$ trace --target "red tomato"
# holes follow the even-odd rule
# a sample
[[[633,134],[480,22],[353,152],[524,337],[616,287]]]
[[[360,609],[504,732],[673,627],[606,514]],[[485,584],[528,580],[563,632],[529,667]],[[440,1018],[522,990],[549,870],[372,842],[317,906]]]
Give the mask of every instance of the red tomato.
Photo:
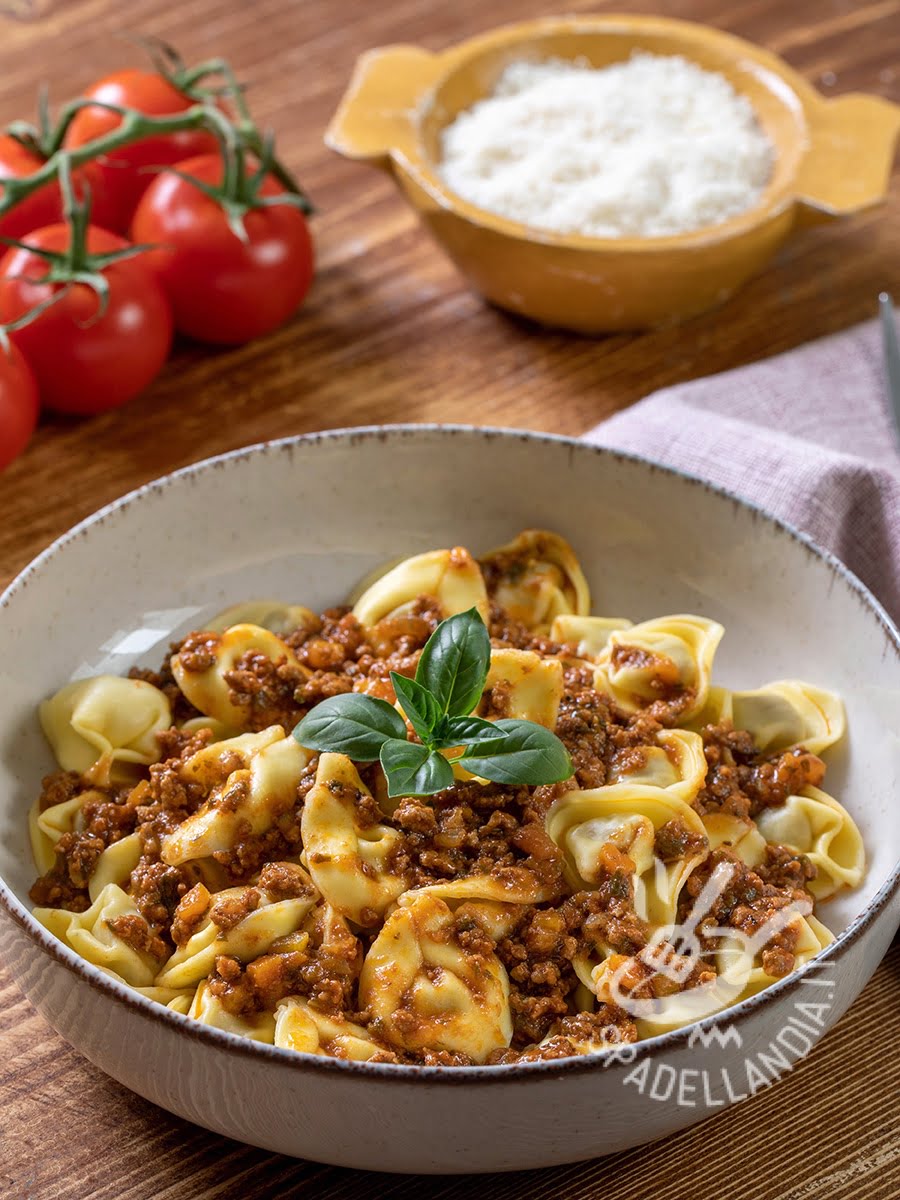
[[[215,151],[218,144],[214,136],[204,129],[150,137],[121,148],[96,160],[102,187],[115,213],[111,227],[124,234],[140,197],[154,179],[154,173],[140,168],[171,165],[196,155]],[[135,109],[147,115],[158,116],[180,113],[196,103],[157,73],[128,68],[96,82],[86,92],[84,97]],[[120,124],[120,116],[95,105],[79,110],[68,128],[64,143],[67,148],[76,148],[109,132]]]
[[[185,179],[165,172],[148,188],[135,213],[131,232],[133,241],[159,245],[146,256],[160,278],[172,304],[176,329],[201,341],[223,344],[241,344],[281,326],[293,313],[309,290],[313,272],[313,248],[306,220],[297,208],[287,203],[253,209],[243,218],[248,240],[242,242],[230,228],[220,205]],[[222,180],[223,164],[218,154],[198,157],[178,165],[180,170],[202,182],[218,186]],[[265,197],[284,193],[285,189],[273,177],[266,177],[260,192]]]
[[[83,414],[99,413],[123,404],[149,384],[165,362],[172,340],[171,310],[159,282],[139,257],[111,264],[103,273],[109,285],[108,306],[101,317],[97,293],[85,284],[69,285],[65,295],[30,323],[8,335],[32,366],[44,403],[60,412]],[[25,249],[12,247],[0,261],[0,323],[12,322],[59,290],[65,285],[35,282],[47,273],[47,261]],[[30,246],[62,252],[69,246],[70,229],[63,223],[34,231],[24,239]],[[88,252],[102,254],[128,245],[123,239],[103,229],[89,227],[87,237]]]
[[[36,426],[39,409],[38,387],[33,374],[22,354],[13,344],[5,349],[0,345],[0,470],[7,466],[25,448]]]
[[[34,230],[63,220],[62,198],[57,184],[53,182],[45,185],[20,201],[12,210],[0,217],[0,236],[20,238]],[[38,154],[26,148],[16,139],[7,135],[0,135],[0,194],[2,194],[2,180],[28,177],[40,169],[44,161]],[[76,172],[73,179],[75,193],[80,197],[84,194],[82,183],[86,181],[90,185],[92,203],[91,216],[92,223],[106,228],[113,215],[110,205],[100,186],[99,169],[96,163],[88,163]]]

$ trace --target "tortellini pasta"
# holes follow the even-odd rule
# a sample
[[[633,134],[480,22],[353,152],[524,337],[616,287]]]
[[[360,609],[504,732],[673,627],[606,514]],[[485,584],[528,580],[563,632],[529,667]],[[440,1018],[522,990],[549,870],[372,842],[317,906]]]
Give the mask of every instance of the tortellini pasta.
[[[254,624],[245,623],[232,626],[220,634],[211,634],[208,640],[208,650],[214,658],[213,664],[201,670],[189,670],[180,652],[172,656],[171,669],[181,691],[200,713],[217,721],[230,730],[240,729],[246,722],[246,709],[232,698],[226,675],[235,669],[240,659],[247,653],[259,654],[273,662],[289,664],[300,676],[307,677],[312,673],[301,665],[290,647],[272,632]]]
[[[213,632],[222,633],[233,626],[248,624],[260,627],[282,637],[299,629],[308,629],[316,627],[318,620],[315,614],[305,606],[295,605],[286,605],[274,600],[244,601],[229,607],[204,624],[204,628]]]
[[[568,877],[575,888],[597,886],[603,869],[603,848],[609,844],[628,858],[634,866],[635,909],[639,916],[656,924],[667,925],[673,921],[679,892],[693,868],[706,857],[708,846],[703,825],[697,813],[673,792],[641,784],[624,783],[595,789],[569,792],[554,804],[547,817],[547,833],[564,852]],[[668,861],[669,855],[658,854],[657,835],[665,827],[675,830],[674,837],[682,843],[682,852]]]
[[[843,703],[835,694],[796,680],[776,681],[754,691],[731,693],[731,719],[736,727],[750,732],[760,753],[772,754],[800,745],[817,755],[843,737],[845,730],[845,717]]]
[[[35,908],[34,915],[48,930],[93,965],[113,971],[131,986],[146,987],[153,984],[160,965],[159,961],[147,952],[137,949],[113,928],[122,918],[143,922],[136,905],[121,887],[111,883],[104,887],[86,912],[76,913],[54,908]]]
[[[762,952],[765,948],[764,934],[755,941],[724,936],[716,955],[720,989],[725,993],[727,1004],[734,1004],[753,995],[776,982],[779,977],[768,973],[762,963]],[[793,954],[795,969],[802,967],[835,939],[829,929],[812,914],[793,913],[784,925],[796,929],[797,939]]]
[[[462,947],[455,933],[455,918],[446,903],[434,896],[413,893],[389,916],[366,957],[360,979],[360,1002],[373,1014],[378,1032],[392,1045],[411,1050],[430,1048],[466,1054],[476,1062],[483,1062],[493,1050],[508,1047],[512,1034],[508,981],[504,967],[494,953],[477,954]]]
[[[185,944],[177,948],[155,980],[156,986],[182,988],[197,984],[208,975],[219,955],[231,956],[242,962],[249,962],[267,952],[275,941],[299,929],[319,897],[311,885],[306,895],[282,899],[260,888],[247,885],[225,889],[215,894],[212,905],[197,929]]]
[[[755,818],[759,832],[768,842],[779,843],[807,857],[816,868],[816,876],[807,886],[817,900],[825,900],[843,887],[856,887],[862,878],[865,870],[865,851],[858,828],[849,814],[836,800],[815,787],[808,787],[799,795],[791,795],[783,805],[766,809]]]
[[[708,839],[711,851],[726,845],[742,862],[753,868],[763,861],[767,841],[752,820],[726,813],[711,812],[702,815],[701,819]]]
[[[353,606],[353,615],[367,629],[388,617],[400,615],[408,611],[420,596],[430,596],[439,602],[442,619],[475,607],[485,622],[488,618],[488,598],[480,568],[467,550],[458,547],[448,550],[430,551],[402,561],[368,586]]]
[[[714,653],[725,630],[716,622],[699,616],[675,615],[646,621],[623,631],[613,631],[599,659],[595,687],[609,694],[625,712],[634,712],[660,700],[670,701],[677,710],[680,720],[686,720],[702,710],[707,701]]]
[[[556,725],[563,692],[563,671],[561,662],[556,659],[545,659],[533,651],[510,649],[492,649],[485,690],[493,695],[492,711],[488,711],[484,701],[478,711],[484,715],[532,721],[553,730]]]
[[[657,745],[638,747],[626,752],[621,760],[613,760],[610,773],[610,783],[626,782],[662,788],[671,792],[689,804],[694,800],[703,784],[707,773],[707,766],[702,739],[698,734],[685,730],[664,730],[657,734]]]
[[[482,556],[479,560],[487,578],[491,599],[503,607],[512,619],[535,631],[547,632],[556,618],[565,615],[587,616],[590,609],[590,591],[578,559],[569,543],[557,534],[542,530],[525,530],[510,543]]]
[[[68,684],[40,706],[39,713],[43,730],[62,769],[84,773],[99,763],[111,765],[154,763],[161,757],[156,735],[172,725],[170,705],[164,693],[146,681],[102,675]]]
[[[323,753],[319,759],[315,785],[308,794],[302,813],[301,828],[306,862],[312,878],[324,897],[337,911],[363,926],[371,926],[406,889],[405,876],[390,869],[390,855],[401,840],[397,830],[379,822],[369,823],[360,818],[359,803],[363,798],[372,799],[350,759],[341,754]]]
[[[197,988],[187,1015],[203,1024],[263,1043],[273,1044],[275,1035],[275,1019],[274,1014],[264,1011],[250,1015],[232,1013],[210,989],[208,983],[204,981]]]
[[[387,1048],[375,1041],[365,1027],[355,1024],[339,1014],[326,1014],[313,1008],[303,998],[291,997],[279,1003],[275,1012],[274,1042],[276,1046],[314,1055],[324,1055],[356,1061],[366,1061],[383,1054]]]
[[[141,857],[141,849],[140,834],[133,833],[112,843],[104,849],[91,876],[88,886],[90,899],[95,901],[108,884],[115,884],[122,888],[127,886],[131,876]]]
[[[551,640],[561,644],[575,644],[577,657],[594,662],[606,647],[612,633],[629,629],[633,625],[630,620],[623,618],[610,618],[564,614],[554,618],[549,633]]]
[[[239,838],[261,835],[296,804],[298,784],[313,754],[284,733],[280,726],[273,726],[259,735],[255,748],[248,746],[249,735],[227,740],[201,750],[186,764],[185,775],[202,778],[204,767],[232,753],[240,765],[218,784],[198,810],[180,823],[174,831],[163,839],[161,855],[166,864],[174,865],[224,852],[233,848]]]

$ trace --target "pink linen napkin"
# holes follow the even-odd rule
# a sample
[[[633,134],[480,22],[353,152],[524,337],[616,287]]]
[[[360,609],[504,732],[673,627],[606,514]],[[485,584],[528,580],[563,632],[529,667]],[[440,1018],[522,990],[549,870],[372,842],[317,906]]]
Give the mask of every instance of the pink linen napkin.
[[[867,584],[895,620],[900,622],[900,461],[886,397],[878,323],[869,322],[794,351],[721,374],[661,390],[588,431],[585,441],[644,456],[694,474],[747,498],[799,528],[836,555]]]

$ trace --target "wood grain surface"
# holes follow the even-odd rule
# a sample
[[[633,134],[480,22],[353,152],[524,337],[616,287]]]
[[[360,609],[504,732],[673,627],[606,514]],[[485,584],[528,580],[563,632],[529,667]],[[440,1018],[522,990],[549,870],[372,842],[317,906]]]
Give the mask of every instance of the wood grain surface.
[[[676,329],[590,341],[537,329],[484,306],[424,235],[386,177],[329,155],[320,139],[359,52],[379,44],[406,40],[437,49],[498,23],[553,11],[534,0],[179,0],[0,0],[0,122],[33,115],[37,84],[48,79],[57,101],[75,94],[94,78],[141,57],[120,35],[130,29],[176,43],[189,61],[224,53],[247,81],[258,120],[277,134],[282,155],[316,201],[317,280],[305,307],[285,329],[244,349],[222,352],[184,344],[153,388],[122,411],[83,422],[46,417],[30,450],[0,477],[0,587],[69,525],[134,486],[186,463],[257,440],[328,427],[398,421],[462,421],[576,434],[657,387],[738,365],[855,323],[873,313],[878,290],[900,291],[900,190],[878,211],[793,237],[772,267],[723,308]],[[900,1194],[900,1144],[897,1133],[900,947],[897,943],[856,1005],[816,1051],[777,1087],[676,1137],[609,1160],[522,1175],[422,1180],[332,1169],[285,1159],[220,1139],[174,1118],[101,1076],[53,1033],[0,971],[0,1196],[5,1200],[194,1200],[303,1196],[463,1197],[474,1185],[493,1197],[597,1196],[753,1200],[887,1200]],[[863,89],[900,102],[900,0],[678,0],[608,5],[567,0],[562,9],[654,12],[707,22],[778,51],[827,95]]]

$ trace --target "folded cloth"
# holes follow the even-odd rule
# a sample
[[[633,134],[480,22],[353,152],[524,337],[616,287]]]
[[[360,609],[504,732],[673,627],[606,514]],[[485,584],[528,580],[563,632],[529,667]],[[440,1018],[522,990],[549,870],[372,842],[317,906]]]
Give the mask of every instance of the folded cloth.
[[[886,395],[878,323],[870,322],[749,366],[661,390],[590,430],[584,438],[591,443],[640,455],[684,470],[749,499],[807,533],[818,544],[832,551],[871,589],[895,620],[900,623],[900,459]]]

